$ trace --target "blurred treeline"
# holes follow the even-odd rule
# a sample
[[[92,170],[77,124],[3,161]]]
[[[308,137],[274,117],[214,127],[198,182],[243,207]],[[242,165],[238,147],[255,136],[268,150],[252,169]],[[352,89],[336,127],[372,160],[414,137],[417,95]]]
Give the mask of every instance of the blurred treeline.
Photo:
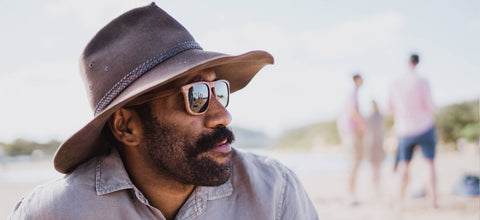
[[[339,143],[339,138],[336,126],[336,122],[333,120],[326,122],[322,122],[299,128],[287,131],[276,140],[272,140],[267,136],[262,133],[245,129],[237,128],[233,128],[237,140],[234,144],[239,147],[244,148],[264,147],[283,148],[290,148],[307,150],[315,146],[331,145]],[[436,123],[438,138],[440,143],[454,145],[458,139],[463,138],[471,142],[478,142],[479,136],[479,100],[465,102],[446,106],[439,109],[436,115]],[[52,140],[46,143],[36,143],[38,142],[22,139],[18,139],[10,143],[0,143],[0,155],[4,154],[8,156],[26,155],[30,155],[35,151],[40,151],[45,154],[53,154],[59,146],[61,142],[57,140]],[[390,116],[384,119],[386,135],[392,135],[391,129],[393,124],[393,120]]]
[[[472,142],[478,142],[479,136],[479,99],[474,101],[466,102],[458,104],[451,105],[441,108],[436,115],[436,125],[439,138],[442,142],[447,143],[452,143],[456,142],[460,138],[464,138]]]
[[[475,100],[454,104],[439,108],[435,116],[438,139],[441,144],[454,145],[460,138],[464,138],[470,142],[474,142],[478,143],[479,137],[479,101]],[[276,148],[310,149],[314,146],[331,145],[340,143],[335,120],[322,122],[291,130],[284,133],[276,142],[274,146]],[[393,119],[390,115],[384,118],[385,130],[385,135],[394,135],[392,131]]]
[[[16,140],[10,143],[0,143],[0,151],[3,151],[4,154],[8,156],[29,155],[31,155],[34,151],[39,152],[43,154],[54,154],[58,147],[60,146],[61,142],[57,140],[51,140],[48,142],[44,143],[40,143],[33,141],[22,139],[16,139]]]

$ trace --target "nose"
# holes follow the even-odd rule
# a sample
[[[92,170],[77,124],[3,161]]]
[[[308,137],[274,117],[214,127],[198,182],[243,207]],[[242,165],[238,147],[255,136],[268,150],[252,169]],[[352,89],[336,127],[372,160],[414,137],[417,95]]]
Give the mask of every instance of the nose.
[[[231,123],[232,117],[228,110],[219,102],[215,96],[212,96],[212,100],[210,101],[210,105],[206,113],[205,126],[209,128],[224,127],[225,127]]]

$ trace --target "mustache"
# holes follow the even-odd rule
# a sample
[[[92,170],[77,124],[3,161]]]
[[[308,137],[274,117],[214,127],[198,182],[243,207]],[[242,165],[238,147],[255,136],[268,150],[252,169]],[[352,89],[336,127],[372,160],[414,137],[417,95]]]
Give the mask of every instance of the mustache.
[[[203,134],[199,137],[195,143],[194,147],[189,149],[189,152],[186,154],[190,157],[194,157],[201,153],[206,152],[216,147],[217,144],[225,140],[227,140],[227,144],[231,144],[235,139],[235,137],[233,133],[229,128],[225,127],[220,127],[222,128],[215,128],[213,132],[208,134]]]

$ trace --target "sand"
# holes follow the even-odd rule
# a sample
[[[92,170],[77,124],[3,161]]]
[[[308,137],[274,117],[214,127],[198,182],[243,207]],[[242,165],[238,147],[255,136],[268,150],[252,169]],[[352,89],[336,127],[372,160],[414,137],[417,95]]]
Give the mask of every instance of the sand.
[[[299,176],[316,208],[321,219],[346,219],[350,220],[391,219],[433,219],[438,220],[449,219],[476,220],[480,219],[480,202],[479,197],[467,197],[457,196],[452,193],[453,185],[466,173],[479,174],[479,159],[477,147],[473,146],[462,152],[439,152],[437,156],[436,165],[438,172],[438,179],[439,209],[431,209],[426,197],[416,198],[411,195],[422,187],[425,174],[423,161],[421,157],[415,157],[412,162],[411,173],[411,183],[409,187],[409,195],[403,210],[397,210],[394,196],[398,193],[397,186],[398,179],[389,163],[384,163],[382,171],[381,196],[375,198],[371,184],[371,174],[368,164],[363,165],[359,172],[357,190],[360,205],[352,206],[346,203],[347,173],[327,173],[316,175],[299,175]],[[50,159],[0,164],[0,193],[1,197],[0,204],[0,219],[5,219],[22,196],[30,191],[37,185],[47,181],[44,177],[37,180],[17,181],[8,179],[8,174],[16,172],[28,173],[35,169],[53,169]],[[342,150],[316,150],[310,153],[328,155],[343,154]]]
[[[397,205],[398,185],[398,177],[393,171],[392,164],[384,163],[381,180],[381,195],[376,197],[372,185],[370,166],[363,166],[358,175],[357,194],[359,202],[358,206],[352,206],[346,202],[348,173],[341,173],[324,176],[300,176],[303,183],[318,212],[320,219],[370,220],[371,219],[424,219],[445,220],[449,219],[476,220],[480,219],[480,202],[479,197],[469,197],[457,196],[453,194],[453,187],[463,174],[479,174],[479,154],[476,146],[472,146],[467,150],[460,152],[438,152],[436,160],[438,187],[438,197],[439,209],[431,208],[429,199],[425,197],[417,198],[413,195],[422,189],[426,180],[425,164],[421,154],[417,154],[412,161],[410,171],[410,183],[407,189],[408,193],[404,208],[400,210]],[[325,152],[335,154],[340,152]]]

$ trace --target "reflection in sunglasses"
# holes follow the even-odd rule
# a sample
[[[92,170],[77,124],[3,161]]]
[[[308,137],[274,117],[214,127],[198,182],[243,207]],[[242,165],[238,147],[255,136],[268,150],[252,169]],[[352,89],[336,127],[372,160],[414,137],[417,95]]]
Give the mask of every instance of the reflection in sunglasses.
[[[229,93],[229,86],[228,81],[224,80],[220,80],[212,82],[199,82],[188,84],[182,87],[182,89],[184,96],[187,110],[190,114],[197,115],[201,114],[207,111],[212,93],[214,94],[216,99],[225,107],[228,105]]]

